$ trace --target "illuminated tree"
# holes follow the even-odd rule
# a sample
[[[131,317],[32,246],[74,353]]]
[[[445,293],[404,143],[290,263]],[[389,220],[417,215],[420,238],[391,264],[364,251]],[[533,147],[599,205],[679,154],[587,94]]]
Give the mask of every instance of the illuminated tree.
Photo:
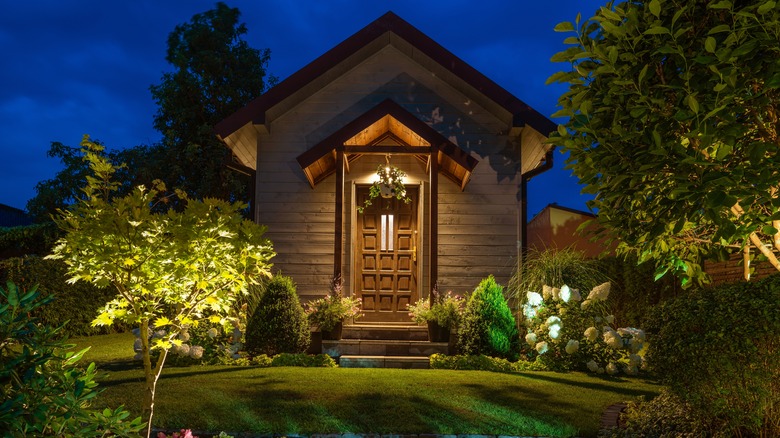
[[[588,192],[597,196],[588,206],[598,212],[598,224],[620,241],[619,253],[636,253],[641,261],[655,258],[658,278],[669,271],[681,277],[684,285],[707,279],[700,266],[705,258],[722,259],[739,250],[744,255],[746,279],[751,250],[780,270],[780,198],[778,192],[780,177],[780,118],[780,3],[763,0],[727,1],[643,0],[606,4],[591,19],[556,25],[556,31],[575,33],[564,41],[572,46],[553,57],[553,61],[570,63],[570,70],[554,74],[548,81],[568,83],[570,89],[558,100],[562,109],[555,115],[570,118],[549,140],[570,153],[569,166]]]
[[[62,211],[56,222],[66,234],[58,242],[50,258],[61,259],[67,264],[71,282],[88,281],[102,287],[113,286],[117,292],[116,298],[108,303],[94,321],[92,325],[109,325],[118,320],[139,327],[145,380],[144,414],[148,416],[149,431],[154,410],[155,389],[169,349],[182,343],[179,334],[188,327],[209,321],[213,323],[227,323],[225,316],[240,293],[247,293],[248,285],[257,283],[260,278],[269,275],[269,259],[274,256],[271,244],[263,235],[265,228],[242,218],[239,211],[245,206],[214,199],[191,200],[182,191],[176,194],[184,207],[181,211],[155,212],[154,203],[167,201],[159,196],[166,188],[159,181],[150,188],[139,186],[125,196],[112,196],[120,185],[113,178],[117,168],[103,155],[103,147],[85,137],[82,146],[92,174],[86,177],[85,198],[68,210]],[[152,363],[153,349],[160,350],[156,362]]]

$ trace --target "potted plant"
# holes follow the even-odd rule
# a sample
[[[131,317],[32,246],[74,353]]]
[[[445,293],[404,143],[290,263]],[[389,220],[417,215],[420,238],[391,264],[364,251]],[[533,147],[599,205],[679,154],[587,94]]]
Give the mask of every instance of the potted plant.
[[[378,197],[387,198],[385,199],[394,198],[401,200],[405,203],[411,202],[411,198],[407,196],[403,180],[406,175],[406,173],[395,166],[389,164],[389,158],[386,164],[380,164],[377,169],[377,174],[378,178],[369,189],[369,198],[365,200],[364,205],[356,208],[361,214],[367,206],[372,205],[372,200]]]
[[[445,342],[449,341],[450,334],[453,328],[457,327],[460,320],[463,307],[463,298],[453,294],[450,290],[444,295],[439,295],[434,288],[432,293],[434,296],[432,301],[427,298],[419,300],[413,304],[408,305],[409,314],[418,325],[428,324],[429,340],[432,342]]]
[[[306,304],[306,312],[311,324],[317,326],[321,332],[323,340],[340,340],[343,326],[343,321],[349,318],[353,318],[358,319],[361,315],[360,311],[361,301],[359,298],[347,297],[343,297],[340,277],[336,277],[333,282],[331,288],[331,293],[322,298],[311,301]]]

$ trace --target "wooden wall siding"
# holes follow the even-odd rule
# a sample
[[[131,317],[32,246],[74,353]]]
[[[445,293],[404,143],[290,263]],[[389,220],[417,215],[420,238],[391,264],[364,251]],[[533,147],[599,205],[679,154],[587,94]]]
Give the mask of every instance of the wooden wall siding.
[[[439,174],[439,289],[461,293],[472,290],[482,278],[492,273],[505,285],[514,268],[517,254],[517,165],[505,164],[517,156],[517,143],[509,142],[509,125],[451,86],[445,83],[389,45],[298,102],[296,106],[274,108],[266,114],[267,130],[259,132],[257,147],[256,211],[259,223],[268,225],[268,234],[278,255],[274,260],[275,269],[293,277],[303,300],[326,294],[333,270],[335,187],[335,174],[326,178],[312,189],[296,161],[296,157],[385,99],[391,98],[422,119],[480,160],[465,191]],[[352,290],[351,222],[353,206],[345,202],[342,258],[345,286]],[[350,164],[350,172],[345,175],[345,201],[352,200],[351,183],[365,171],[373,173],[378,165],[370,159],[385,161],[383,156],[366,156]],[[402,167],[414,181],[428,181],[424,165],[411,156],[394,156],[391,162]],[[423,295],[430,289],[427,257],[423,257]],[[420,195],[425,203],[430,197],[429,186],[426,182]],[[428,238],[422,241],[424,254],[428,253]],[[431,227],[426,221],[421,228],[425,234]],[[425,204],[423,216],[427,222],[428,208]]]

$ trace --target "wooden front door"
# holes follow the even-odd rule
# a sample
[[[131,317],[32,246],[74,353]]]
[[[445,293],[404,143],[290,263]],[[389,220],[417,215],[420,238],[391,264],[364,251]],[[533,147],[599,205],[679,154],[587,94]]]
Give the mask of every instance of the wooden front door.
[[[356,225],[358,249],[356,256],[356,295],[362,299],[363,317],[357,322],[411,322],[406,305],[418,300],[417,280],[418,202],[419,197],[418,188],[406,186],[407,194],[413,200],[407,204],[394,198],[388,199],[378,198],[372,199],[372,205],[357,213]],[[369,186],[357,186],[356,196],[357,204],[362,206],[369,195]]]

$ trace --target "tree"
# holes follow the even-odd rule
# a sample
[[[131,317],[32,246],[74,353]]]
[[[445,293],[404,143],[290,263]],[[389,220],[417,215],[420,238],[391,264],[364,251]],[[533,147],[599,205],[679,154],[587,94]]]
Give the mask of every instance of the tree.
[[[266,66],[270,58],[270,51],[251,49],[241,37],[247,32],[246,24],[238,24],[239,10],[218,2],[215,9],[193,16],[190,23],[177,26],[169,36],[166,60],[173,65],[175,72],[163,74],[162,83],[151,87],[152,95],[159,107],[153,125],[162,133],[166,166],[163,180],[170,187],[178,187],[195,197],[216,197],[232,201],[249,199],[247,183],[243,177],[224,166],[231,160],[231,151],[214,135],[213,127],[220,121],[247,104],[265,90]]]
[[[155,212],[154,208],[165,188],[159,180],[150,189],[140,186],[124,197],[112,196],[120,184],[113,179],[117,169],[103,154],[103,147],[90,141],[86,135],[82,143],[85,159],[91,171],[84,189],[85,198],[61,213],[56,222],[66,233],[48,258],[61,259],[67,264],[71,282],[88,281],[100,287],[113,286],[117,292],[116,299],[109,301],[92,325],[111,325],[116,319],[139,327],[145,376],[145,396],[143,409],[151,431],[156,385],[170,347],[182,345],[179,335],[182,330],[206,322],[227,324],[225,316],[239,294],[247,292],[248,285],[257,283],[260,277],[269,276],[269,259],[274,256],[271,244],[263,235],[265,228],[241,217],[242,204],[213,199],[193,200],[180,191],[176,193],[184,208],[180,211]],[[154,348],[160,352],[153,367],[151,353]]]
[[[779,122],[780,88],[780,5],[772,0],[712,1],[646,0],[618,3],[610,2],[586,22],[560,23],[554,30],[575,33],[563,42],[572,46],[552,57],[553,61],[570,63],[570,70],[554,74],[547,82],[565,82],[570,88],[559,98],[560,111],[554,115],[569,118],[549,140],[570,154],[568,164],[585,188],[584,192],[598,194],[588,207],[598,211],[598,224],[621,242],[618,251],[637,254],[640,262],[655,259],[657,279],[669,271],[681,277],[684,286],[692,280],[707,281],[700,266],[705,258],[722,259],[734,252],[743,251],[746,275],[752,250],[780,270],[780,198],[777,191],[780,179]]]

